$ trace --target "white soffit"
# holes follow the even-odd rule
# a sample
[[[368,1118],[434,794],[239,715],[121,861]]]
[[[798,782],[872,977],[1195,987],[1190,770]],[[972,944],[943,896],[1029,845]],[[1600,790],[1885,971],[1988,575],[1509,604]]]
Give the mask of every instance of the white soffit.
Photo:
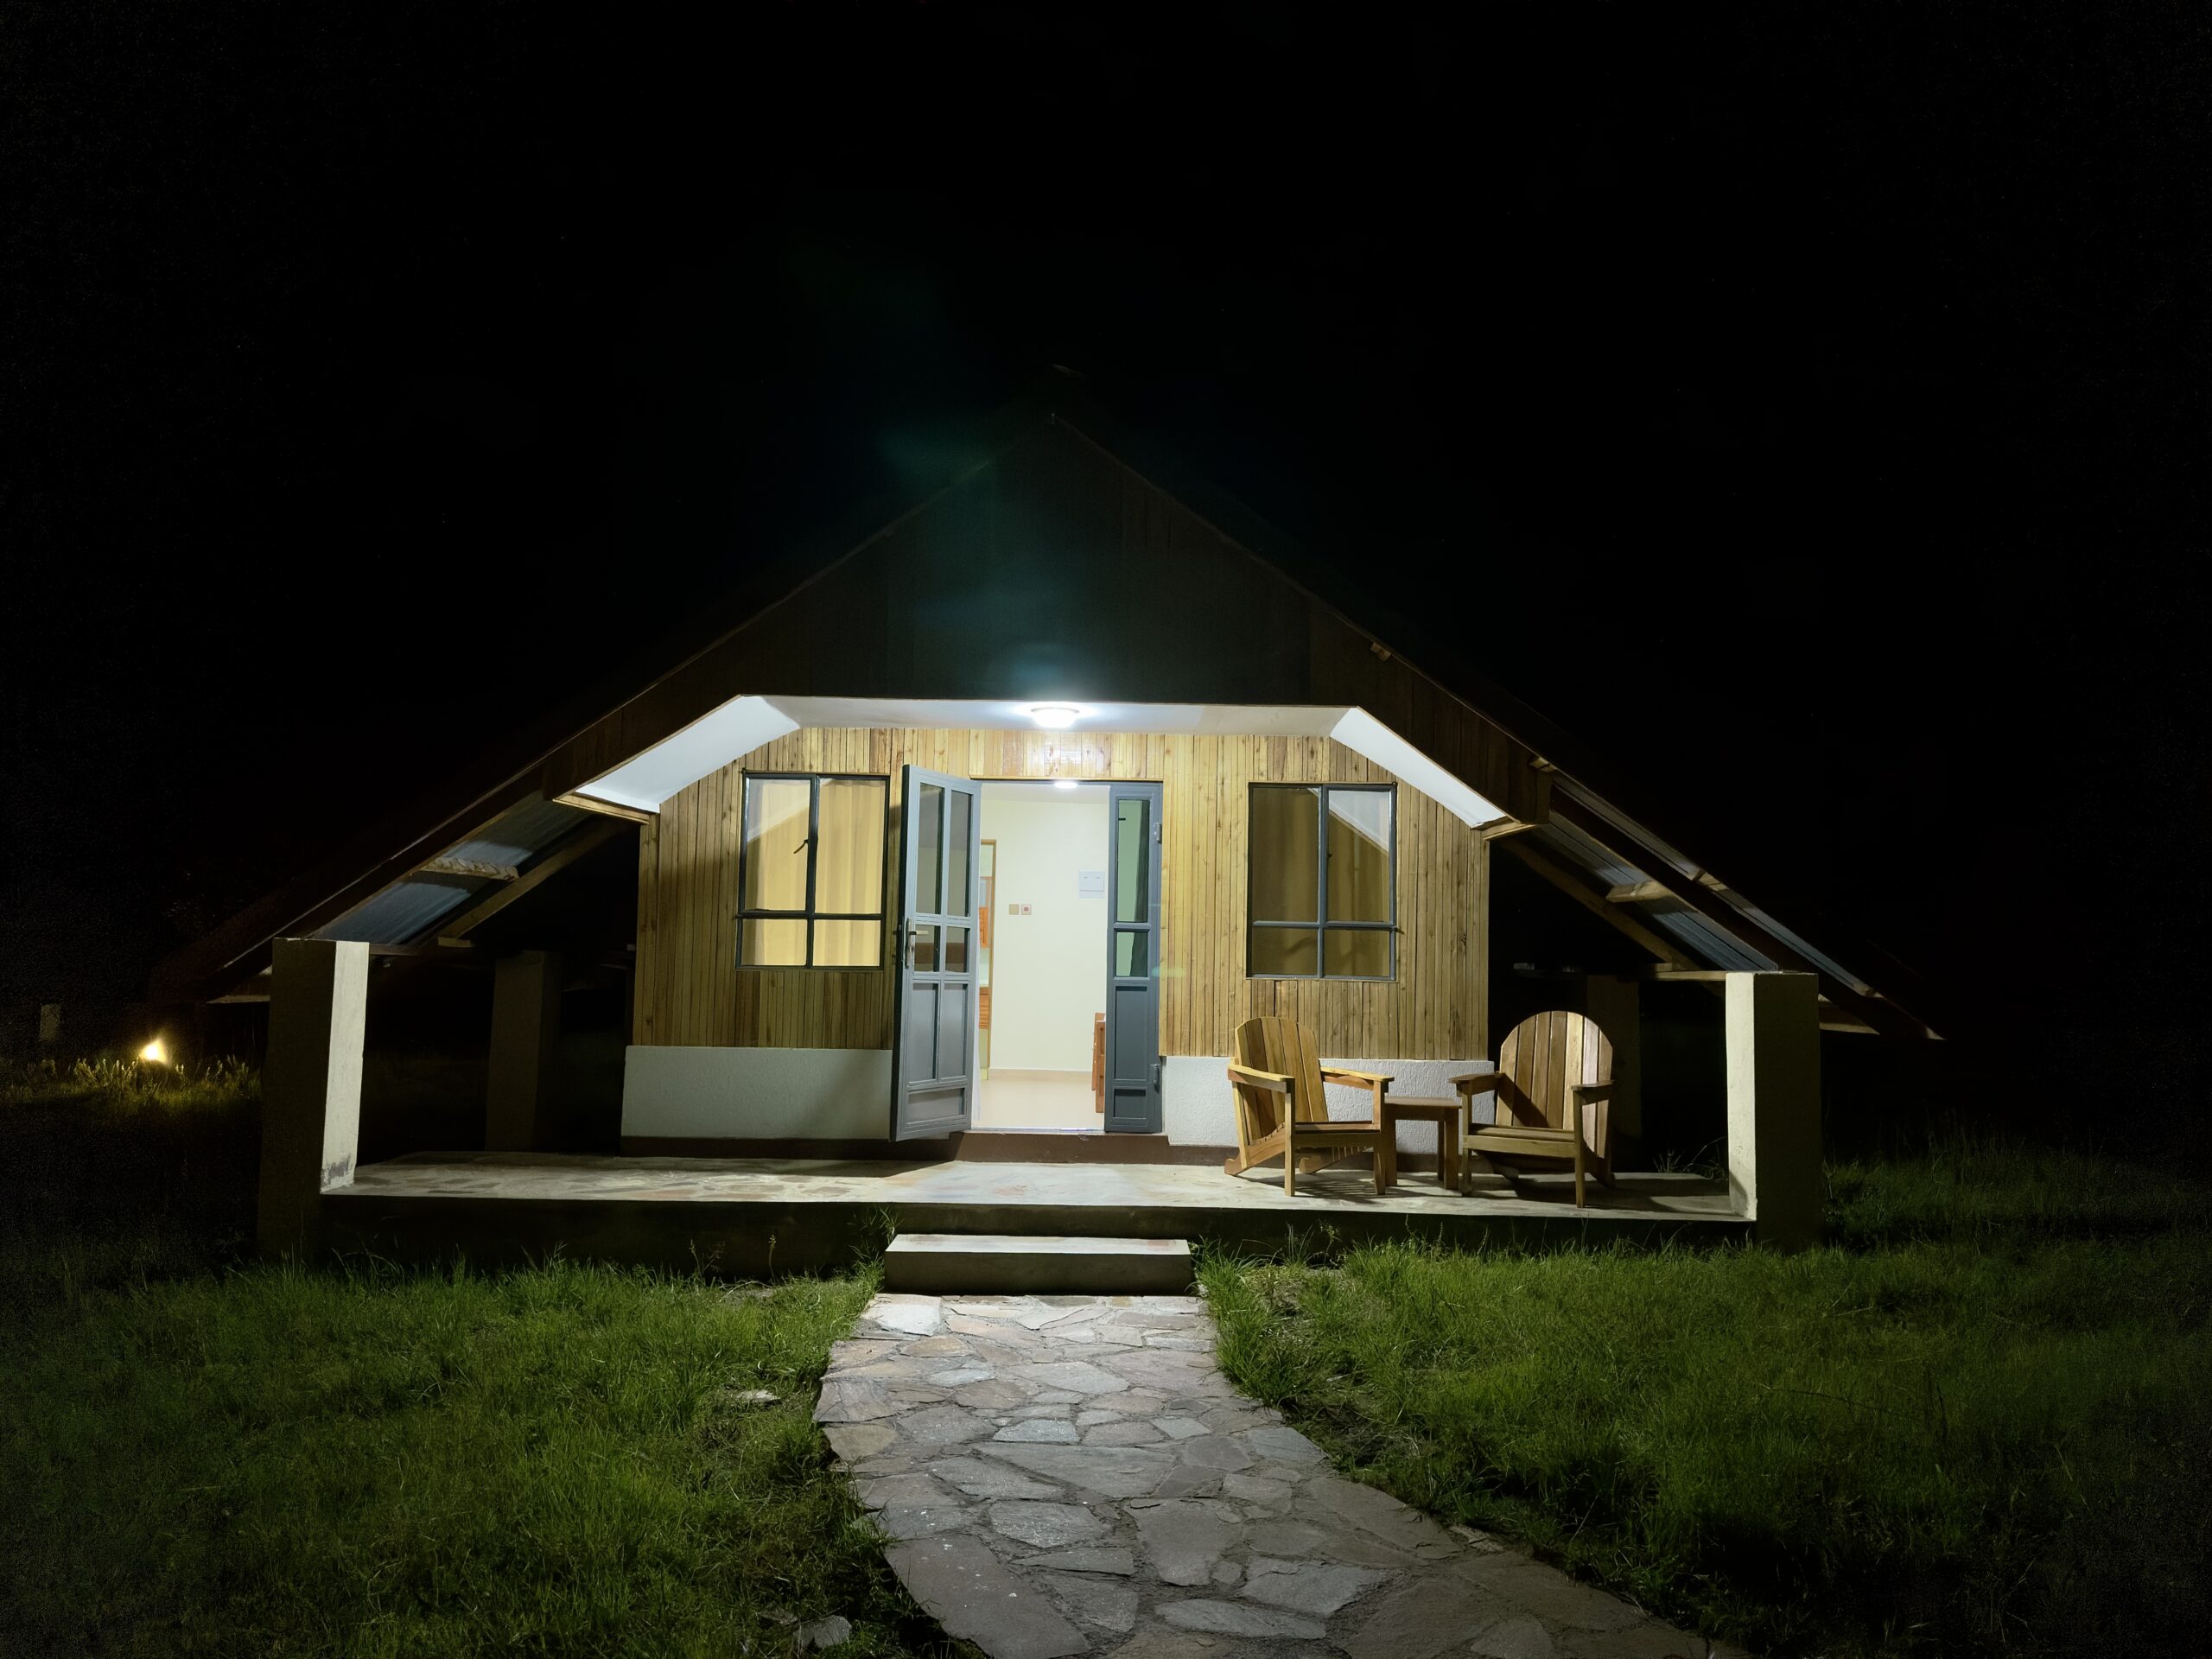
[[[792,730],[817,728],[1037,730],[1029,702],[746,696],[734,700],[578,791],[582,795],[637,810],[653,810],[685,787]],[[1067,734],[1127,732],[1229,735],[1329,736],[1430,796],[1471,827],[1508,816],[1363,710],[1340,707],[1103,702],[1073,704],[1084,710]]]
[[[1083,710],[1069,729],[1071,735],[1098,732],[1262,735],[1326,735],[1345,711],[1340,707],[1091,702],[1077,698],[1038,697],[1015,701],[776,696],[769,700],[802,727],[906,729],[1043,730],[1029,711],[1033,707],[1058,703]]]
[[[1355,708],[1346,711],[1329,733],[1333,739],[1433,799],[1472,828],[1505,818],[1508,815],[1365,711]]]
[[[636,810],[657,810],[662,803],[693,783],[757,748],[799,728],[800,722],[763,697],[747,696],[733,700],[607,773],[580,787],[578,793]]]

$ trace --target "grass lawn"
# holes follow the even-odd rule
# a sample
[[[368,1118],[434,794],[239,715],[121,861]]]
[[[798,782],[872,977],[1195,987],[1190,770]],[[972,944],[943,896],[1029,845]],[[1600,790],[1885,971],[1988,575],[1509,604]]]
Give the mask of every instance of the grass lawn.
[[[750,1289],[632,1271],[558,1263],[524,1273],[275,1270],[238,1262],[250,1192],[251,1078],[65,1090],[0,1082],[6,1165],[0,1193],[0,1654],[427,1655],[512,1654],[777,1655],[793,1651],[797,1624],[838,1612],[854,1623],[853,1654],[919,1656],[955,1650],[906,1597],[809,1417],[828,1351],[873,1289],[873,1274]],[[116,1149],[136,1185],[63,1179],[88,1149]],[[207,1179],[189,1198],[178,1180],[194,1162]]]
[[[2203,1188],[2106,1160],[1961,1146],[1911,1161],[1833,1168],[1833,1246],[1790,1258],[1758,1251],[1453,1255],[1404,1245],[1356,1249],[1334,1268],[1211,1261],[1203,1269],[1228,1372],[1376,1484],[1442,1517],[1500,1531],[1679,1622],[1772,1654],[2198,1653],[2212,1649],[2206,1563],[2212,1560],[2212,1204]]]

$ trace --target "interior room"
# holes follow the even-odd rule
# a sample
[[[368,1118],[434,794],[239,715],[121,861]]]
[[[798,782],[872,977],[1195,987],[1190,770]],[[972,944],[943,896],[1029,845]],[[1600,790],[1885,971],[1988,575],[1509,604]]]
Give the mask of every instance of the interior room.
[[[1094,1066],[1106,1004],[1109,819],[1106,785],[1063,780],[986,782],[982,785],[981,873],[984,885],[978,1004],[976,1128],[1096,1133],[1102,1127],[1103,1096]]]

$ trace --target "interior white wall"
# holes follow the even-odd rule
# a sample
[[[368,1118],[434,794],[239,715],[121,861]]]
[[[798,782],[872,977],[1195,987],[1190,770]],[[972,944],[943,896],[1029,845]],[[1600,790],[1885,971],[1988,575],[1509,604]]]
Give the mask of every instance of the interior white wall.
[[[1093,785],[1070,791],[1000,790],[988,783],[983,786],[981,836],[996,842],[992,971],[992,1069],[1089,1071],[1091,1058],[1093,1021],[1105,1008],[1107,897],[1077,893],[1079,873],[1108,869],[1110,826],[1106,788]],[[1030,906],[1028,915],[1008,915],[1008,904]]]

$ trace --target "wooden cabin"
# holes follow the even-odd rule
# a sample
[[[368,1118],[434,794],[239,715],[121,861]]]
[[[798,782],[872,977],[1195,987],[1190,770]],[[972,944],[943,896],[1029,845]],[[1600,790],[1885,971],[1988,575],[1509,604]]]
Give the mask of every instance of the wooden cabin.
[[[162,983],[179,1000],[268,997],[279,938],[364,942],[374,955],[461,949],[480,920],[611,836],[635,837],[639,899],[620,1132],[625,1150],[682,1154],[945,1148],[956,1135],[1011,1128],[1135,1136],[1175,1148],[1225,1148],[1235,1137],[1226,1065],[1238,1023],[1259,1014],[1295,1017],[1327,1054],[1427,1096],[1494,1056],[1487,935],[1493,861],[1510,856],[1649,952],[1653,975],[1802,974],[1827,1027],[1929,1036],[1902,971],[1866,952],[1849,967],[1649,830],[1572,740],[1455,664],[1415,664],[1287,573],[1274,532],[1233,501],[1131,457],[1140,444],[1057,389],[1015,407],[941,476],[617,704],[458,779],[170,963]],[[527,966],[502,964],[487,1144],[528,1146],[549,995]]]

